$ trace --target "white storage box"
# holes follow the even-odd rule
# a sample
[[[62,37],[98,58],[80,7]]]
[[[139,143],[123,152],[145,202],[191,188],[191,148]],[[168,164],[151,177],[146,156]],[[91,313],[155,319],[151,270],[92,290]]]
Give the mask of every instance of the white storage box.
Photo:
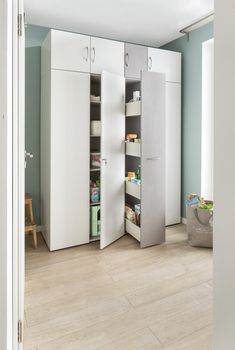
[[[141,114],[141,101],[135,101],[137,102],[132,102],[126,103],[126,116],[140,116]]]
[[[130,234],[136,239],[139,241],[140,241],[140,227],[136,225],[127,219],[125,219],[125,228],[126,232]]]
[[[91,121],[91,135],[94,136],[100,136],[101,134],[101,121],[100,121],[94,120],[96,121]]]
[[[126,193],[130,195],[135,197],[136,198],[140,199],[140,193],[141,185],[136,184],[131,182],[132,181],[126,180]]]
[[[139,157],[141,156],[141,144],[136,142],[126,142],[126,155],[134,156]]]

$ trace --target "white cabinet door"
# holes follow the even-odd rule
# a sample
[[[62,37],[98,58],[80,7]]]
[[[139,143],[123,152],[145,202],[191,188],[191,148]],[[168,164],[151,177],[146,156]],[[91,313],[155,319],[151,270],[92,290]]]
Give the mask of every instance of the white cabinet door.
[[[141,161],[141,230],[140,239],[141,247],[145,247],[161,243],[165,241],[165,78],[164,74],[146,72],[142,72],[141,87],[142,105],[141,128],[141,152],[142,154]]]
[[[173,83],[166,83],[166,225],[171,225],[176,224],[181,222],[181,84]]]
[[[91,73],[96,74],[101,74],[102,70],[105,70],[119,75],[124,76],[124,43],[122,42],[114,41],[95,37],[91,37],[91,57],[90,55],[91,63]]]
[[[180,83],[181,81],[181,53],[165,50],[153,48],[148,48],[148,70],[154,72],[156,72],[165,73],[167,82],[176,82]]]
[[[82,35],[74,33],[66,32],[55,30],[51,30],[51,68],[56,69],[85,72],[90,72],[90,36]]]
[[[125,188],[124,184],[125,172],[125,149],[124,145],[125,129],[125,78],[108,72],[103,72],[101,82],[101,119],[102,123],[101,146],[102,165],[101,168],[101,249],[110,244],[124,235],[124,198]]]
[[[51,77],[51,170],[50,178],[51,177],[51,242],[50,250],[60,249],[89,242],[89,139],[90,75],[86,73],[82,73],[52,70]]]

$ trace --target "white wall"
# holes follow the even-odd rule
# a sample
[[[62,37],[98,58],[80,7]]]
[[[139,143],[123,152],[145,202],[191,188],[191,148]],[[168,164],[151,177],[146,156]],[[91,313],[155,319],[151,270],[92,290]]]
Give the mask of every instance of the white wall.
[[[235,93],[235,22],[234,18],[235,10],[235,4],[234,0],[216,0],[215,3],[215,106],[215,144],[214,193],[215,209],[214,232],[215,239],[214,262],[214,350],[235,350],[235,199]]]
[[[213,200],[213,184],[214,178],[213,174],[214,170],[214,39],[206,41],[202,44],[202,122],[201,126],[202,130],[201,135],[201,196],[206,199]]]
[[[12,263],[11,265],[12,258],[11,254],[12,250],[12,244],[11,240],[12,236],[12,204],[11,199],[12,185],[11,176],[12,172],[11,167],[11,142],[11,101],[7,99],[8,94],[11,90],[11,76],[8,76],[8,87],[6,84],[6,78],[8,73],[11,72],[11,58],[6,59],[9,52],[9,57],[11,57],[11,49],[10,40],[8,46],[6,46],[6,31],[4,25],[6,23],[7,13],[11,14],[11,1],[1,0],[0,5],[0,163],[0,247],[0,350],[10,350],[12,345],[12,335],[11,331],[12,319]],[[6,68],[6,61],[8,64],[8,71]],[[12,96],[10,92],[9,97]]]

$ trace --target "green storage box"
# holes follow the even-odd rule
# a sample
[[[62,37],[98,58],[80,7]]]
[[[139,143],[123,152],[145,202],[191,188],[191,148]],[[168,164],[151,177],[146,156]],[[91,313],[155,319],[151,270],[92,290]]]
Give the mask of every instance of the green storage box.
[[[90,221],[91,233],[91,237],[95,237],[100,235],[100,222],[101,224],[100,217],[100,205],[96,205],[98,206],[91,206]]]

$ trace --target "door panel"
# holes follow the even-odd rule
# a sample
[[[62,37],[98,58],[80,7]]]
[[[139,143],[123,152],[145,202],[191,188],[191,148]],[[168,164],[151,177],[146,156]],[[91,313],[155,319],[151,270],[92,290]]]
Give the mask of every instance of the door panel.
[[[85,72],[90,72],[90,36],[83,35],[55,30],[51,30],[51,68],[56,69]]]
[[[173,83],[166,83],[166,225],[171,225],[176,224],[181,222],[181,84]]]
[[[101,175],[101,249],[110,244],[124,235],[124,200],[125,152],[124,146],[125,130],[125,78],[108,72],[103,72],[101,82],[101,116],[102,124],[101,147],[102,160]]]
[[[141,176],[142,180],[141,193],[141,247],[145,247],[161,243],[165,241],[165,78],[164,74],[158,73],[142,72],[142,79],[141,83],[142,97],[141,136],[142,142]]]
[[[90,95],[90,75],[85,73],[81,73],[52,70],[51,79],[51,90],[52,94],[51,99],[51,245],[50,249],[54,250],[82,244],[89,242],[89,130],[89,117],[90,113],[89,109]]]
[[[116,41],[109,40],[95,37],[91,37],[91,73],[98,74],[102,74],[102,69],[119,75],[124,76],[124,43]]]
[[[147,70],[148,49],[144,46],[125,43],[125,77],[130,78],[136,78],[140,79],[140,74],[141,70]]]
[[[176,82],[180,83],[181,81],[181,54],[182,53],[165,50],[154,48],[148,48],[148,63],[149,71],[155,72],[164,73],[167,82]]]

